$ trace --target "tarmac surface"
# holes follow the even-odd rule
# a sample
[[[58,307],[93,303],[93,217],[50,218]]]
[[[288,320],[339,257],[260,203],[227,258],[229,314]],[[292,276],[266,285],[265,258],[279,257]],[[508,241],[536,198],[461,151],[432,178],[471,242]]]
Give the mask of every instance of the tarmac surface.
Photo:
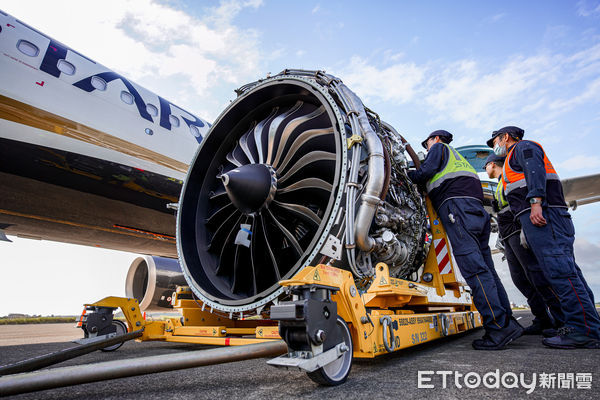
[[[145,399],[217,399],[242,398],[246,400],[292,398],[363,399],[367,397],[379,399],[493,399],[500,398],[589,399],[600,398],[600,350],[552,350],[541,345],[541,336],[524,336],[512,343],[507,350],[491,352],[476,351],[471,348],[471,341],[481,336],[484,330],[477,330],[416,346],[410,349],[369,360],[355,359],[347,382],[338,387],[319,387],[303,373],[278,369],[266,365],[266,358],[106,381],[13,396],[10,399]],[[208,348],[204,346],[156,342],[128,343],[115,352],[110,353],[96,352],[61,363],[57,367],[183,352]],[[4,327],[0,327],[0,366],[71,347],[72,343],[42,343],[22,345],[5,345]],[[514,314],[525,327],[533,317],[527,312],[518,311]],[[476,380],[486,377],[489,388]],[[430,381],[422,380],[419,388],[419,370],[422,377]],[[516,374],[519,380],[515,383],[511,374]],[[444,373],[447,377],[445,388],[443,380]]]
[[[74,329],[75,322],[71,323],[34,324],[16,325],[4,325],[0,326],[0,347],[5,346],[25,345],[32,344],[62,342],[76,340],[82,337],[82,332],[78,329]],[[0,354],[2,354],[2,349],[0,349]],[[0,356],[0,361],[2,360],[2,356]]]

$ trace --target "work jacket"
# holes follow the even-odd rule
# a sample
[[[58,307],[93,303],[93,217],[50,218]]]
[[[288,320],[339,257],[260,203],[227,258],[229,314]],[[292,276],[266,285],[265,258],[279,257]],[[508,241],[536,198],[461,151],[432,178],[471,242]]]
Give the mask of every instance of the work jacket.
[[[567,208],[561,183],[557,173],[541,145],[532,141],[524,140],[518,142],[510,148],[503,167],[504,193],[512,211],[517,219],[522,213],[532,209],[528,199],[535,197],[542,197],[542,207],[558,207]]]

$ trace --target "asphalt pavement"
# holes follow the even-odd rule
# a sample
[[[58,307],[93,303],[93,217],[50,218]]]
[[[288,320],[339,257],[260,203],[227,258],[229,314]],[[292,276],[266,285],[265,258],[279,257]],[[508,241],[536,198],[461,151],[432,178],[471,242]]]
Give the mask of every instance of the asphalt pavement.
[[[491,352],[476,351],[471,348],[471,341],[483,335],[482,329],[423,344],[406,350],[369,360],[355,359],[347,382],[337,387],[319,387],[303,373],[278,369],[266,365],[266,359],[260,359],[86,384],[14,396],[10,399],[144,399],[220,399],[241,398],[245,400],[293,398],[364,399],[368,397],[379,399],[492,399],[500,398],[591,399],[600,397],[600,350],[552,350],[541,345],[541,336],[524,336],[512,343],[507,350]],[[97,352],[61,363],[57,367],[198,350],[209,347],[193,345],[156,342],[129,342],[114,353]],[[71,343],[44,343],[0,347],[0,366],[71,347]],[[529,312],[516,312],[516,316],[525,327],[532,320]]]

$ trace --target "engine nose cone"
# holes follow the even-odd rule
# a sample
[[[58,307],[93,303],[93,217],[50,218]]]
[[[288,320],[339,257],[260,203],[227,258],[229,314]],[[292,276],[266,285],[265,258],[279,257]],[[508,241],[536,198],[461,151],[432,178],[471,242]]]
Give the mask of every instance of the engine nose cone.
[[[220,176],[226,191],[233,204],[241,211],[246,214],[250,214],[258,211],[267,206],[274,198],[277,188],[276,172],[271,166],[264,164],[247,164],[232,170]]]

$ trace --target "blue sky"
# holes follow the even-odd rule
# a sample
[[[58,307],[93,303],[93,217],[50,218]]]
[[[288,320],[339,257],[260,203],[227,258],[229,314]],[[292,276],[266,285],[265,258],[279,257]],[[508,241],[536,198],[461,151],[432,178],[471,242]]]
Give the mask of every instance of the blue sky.
[[[455,136],[455,145],[483,143],[495,128],[516,124],[526,130],[526,137],[542,143],[562,178],[600,172],[600,1],[507,1],[501,2],[449,1],[306,1],[300,2],[267,0],[231,1],[105,1],[100,9],[95,2],[67,1],[45,2],[6,0],[0,7],[7,12],[205,119],[214,120],[234,96],[234,88],[285,68],[323,69],[341,78],[372,109],[415,144],[436,128],[450,130]],[[0,243],[3,258],[9,259],[0,287],[4,293],[40,271],[35,269],[56,250],[62,257],[57,273],[63,275],[65,283],[57,284],[44,296],[44,284],[35,287],[47,306],[11,303],[0,305],[0,316],[8,312],[77,313],[82,302],[95,300],[96,292],[57,298],[51,293],[67,291],[74,286],[70,276],[92,277],[98,293],[122,295],[126,270],[134,255],[56,244],[20,240],[11,245]],[[574,212],[577,236],[576,256],[589,281],[600,298],[600,204],[584,206]],[[496,264],[515,302],[523,302],[511,283],[505,264]],[[109,278],[97,272],[111,264]]]

